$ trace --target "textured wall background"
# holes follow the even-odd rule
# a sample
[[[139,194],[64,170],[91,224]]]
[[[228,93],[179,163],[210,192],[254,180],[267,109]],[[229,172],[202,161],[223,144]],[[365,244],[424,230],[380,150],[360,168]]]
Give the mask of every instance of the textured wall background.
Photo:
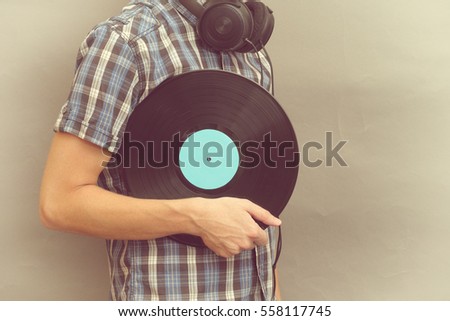
[[[335,144],[340,140],[348,141],[340,153],[349,166],[308,168],[302,165],[295,194],[282,217],[284,221],[284,246],[279,269],[284,299],[293,300],[450,300],[448,245],[450,241],[449,197],[450,193],[450,145],[448,125],[450,118],[450,2],[443,0],[360,1],[356,0],[265,0],[276,13],[277,26],[269,47],[276,74],[276,96],[292,119],[301,145],[313,141],[325,145],[325,132],[332,132]],[[39,223],[37,210],[40,180],[50,142],[54,120],[69,91],[78,45],[93,25],[117,13],[126,1],[112,0],[80,1],[58,0],[24,1],[2,0],[0,17],[5,27],[0,35],[2,68],[0,72],[0,88],[2,119],[0,140],[2,145],[0,199],[3,209],[0,218],[1,263],[0,300],[108,300],[108,280],[104,241],[45,230]],[[309,154],[312,160],[325,158],[324,150]]]

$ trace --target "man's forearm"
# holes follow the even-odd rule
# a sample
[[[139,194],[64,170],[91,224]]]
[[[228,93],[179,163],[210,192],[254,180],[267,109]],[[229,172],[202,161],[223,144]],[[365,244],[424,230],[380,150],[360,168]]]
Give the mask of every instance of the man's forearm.
[[[71,191],[62,192],[59,196],[54,194],[53,198],[46,195],[47,200],[41,200],[41,217],[45,225],[51,228],[66,231],[79,233],[109,239],[152,239],[174,234],[182,233],[197,234],[191,213],[193,202],[198,201],[194,199],[172,200],[149,200],[132,198],[107,191],[95,185],[85,185]]]

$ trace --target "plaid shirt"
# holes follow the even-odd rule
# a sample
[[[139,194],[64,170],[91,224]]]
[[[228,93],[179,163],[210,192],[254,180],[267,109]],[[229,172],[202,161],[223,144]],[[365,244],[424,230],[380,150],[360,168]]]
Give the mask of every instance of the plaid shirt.
[[[109,19],[93,28],[81,45],[77,59],[76,72],[70,94],[55,124],[55,131],[70,133],[115,153],[119,149],[128,118],[135,107],[159,84],[169,77],[190,71],[204,69],[216,69],[230,71],[244,76],[258,83],[261,79],[260,66],[257,54],[221,53],[202,46],[195,31],[196,18],[176,0],[137,0],[128,4],[119,15]],[[107,240],[107,246],[111,285],[111,296],[113,300],[272,300],[273,286],[272,261],[273,231],[269,229],[270,244],[251,251],[247,251],[228,259],[219,257],[207,248],[196,248],[180,244],[167,237],[149,241],[121,240]],[[106,167],[99,177],[98,185],[112,192],[129,195],[119,170]],[[265,74],[263,78],[265,88],[270,89],[270,70],[267,60],[262,57]]]

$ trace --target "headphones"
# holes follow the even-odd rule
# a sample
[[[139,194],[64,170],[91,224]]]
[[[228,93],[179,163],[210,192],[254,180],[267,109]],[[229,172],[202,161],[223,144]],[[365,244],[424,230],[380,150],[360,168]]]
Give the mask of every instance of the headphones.
[[[188,10],[198,18],[198,22],[196,28],[199,36],[203,42],[212,48],[219,51],[235,51],[243,53],[250,52],[256,52],[264,48],[271,36],[274,28],[274,20],[273,11],[261,2],[257,0],[209,0],[203,5],[199,4],[196,0],[180,0],[180,3],[185,6]]]

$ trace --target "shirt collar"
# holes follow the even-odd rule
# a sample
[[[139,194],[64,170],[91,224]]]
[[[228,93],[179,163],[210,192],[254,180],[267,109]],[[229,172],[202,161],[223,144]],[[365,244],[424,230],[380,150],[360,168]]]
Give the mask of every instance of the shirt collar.
[[[138,3],[142,3],[156,6],[160,5],[164,6],[168,3],[173,7],[184,17],[191,23],[195,25],[197,24],[198,18],[191,13],[185,6],[181,4],[179,0],[133,0],[130,2],[134,4]],[[198,2],[202,4],[203,4],[208,0],[196,0]]]
[[[195,25],[197,23],[198,19],[198,18],[193,15],[186,7],[179,2],[179,0],[168,0],[171,5],[183,16],[190,22]],[[203,4],[207,1],[205,0],[198,0],[196,1],[200,3]],[[196,0],[192,0],[194,1]]]

